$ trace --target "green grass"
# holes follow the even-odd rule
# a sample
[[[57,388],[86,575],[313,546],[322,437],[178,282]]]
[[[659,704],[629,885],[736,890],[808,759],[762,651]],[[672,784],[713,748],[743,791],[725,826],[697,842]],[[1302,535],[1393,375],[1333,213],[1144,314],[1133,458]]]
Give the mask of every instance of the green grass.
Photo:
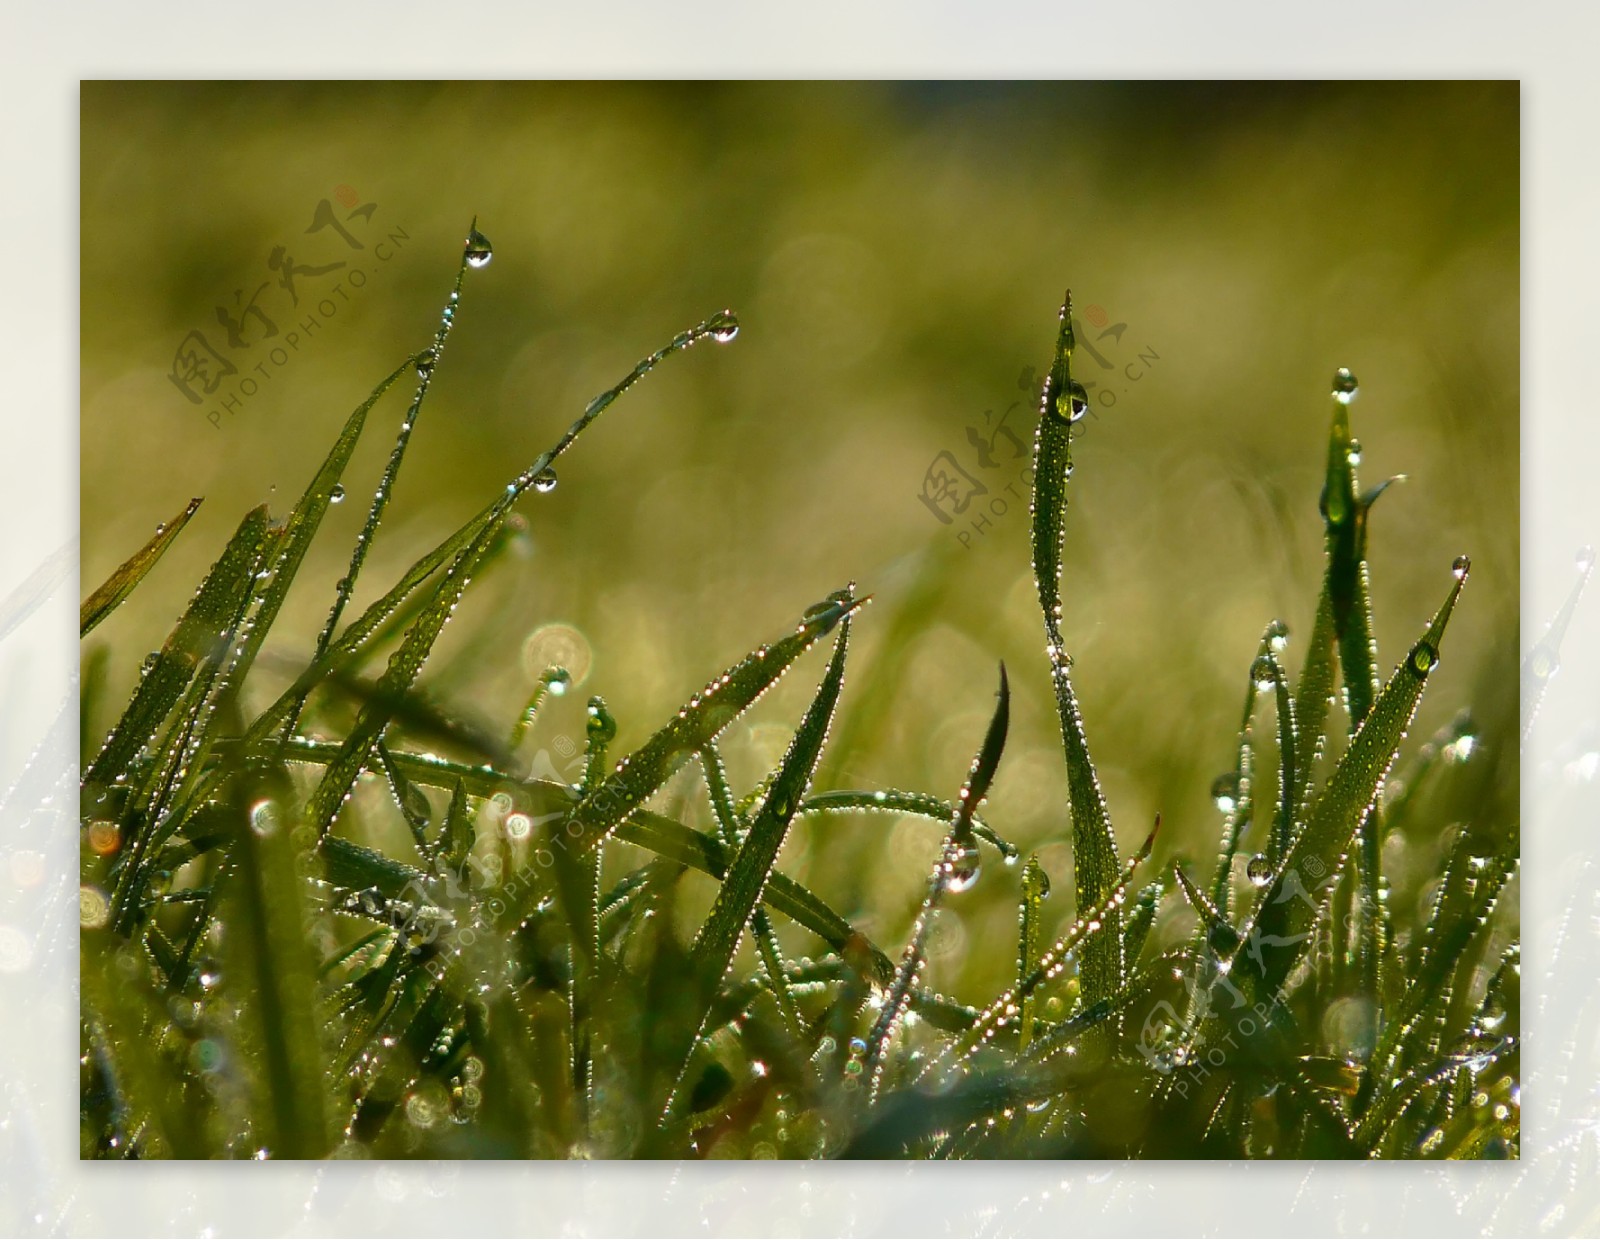
[[[580,434],[668,356],[739,334],[728,311],[679,334],[592,401],[564,435],[352,620],[344,621],[449,337],[488,245],[474,228],[433,339],[374,387],[288,514],[247,512],[107,735],[83,760],[81,1153],[85,1157],[1518,1157],[1519,1147],[1518,941],[1499,900],[1518,862],[1516,823],[1451,820],[1434,788],[1459,776],[1478,740],[1467,718],[1420,746],[1406,740],[1471,567],[1438,565],[1440,607],[1387,675],[1375,649],[1365,550],[1377,489],[1360,491],[1350,423],[1354,378],[1335,376],[1325,467],[1326,572],[1298,679],[1283,664],[1285,625],[1268,623],[1249,668],[1241,729],[1193,743],[1238,755],[1215,791],[1224,822],[1215,854],[1177,856],[1155,828],[1125,857],[1097,776],[1061,616],[1063,547],[1070,534],[1073,442],[1084,412],[1067,299],[1037,417],[1031,549],[1047,649],[1034,667],[1000,667],[993,714],[967,771],[928,791],[818,787],[830,734],[857,735],[849,684],[851,631],[874,620],[855,582],[814,603],[796,597],[789,629],[760,635],[625,757],[605,701],[591,698],[579,780],[531,777],[523,749],[571,678],[547,668],[520,715],[491,728],[429,690],[422,673],[472,581],[497,568]],[[905,942],[873,942],[858,926],[878,922],[783,873],[782,850],[796,823],[826,817],[863,831],[884,811],[927,821],[924,899]],[[310,661],[264,706],[257,665],[381,396],[407,379],[417,386]],[[989,787],[1001,779],[1013,694],[1051,693],[1062,735],[1073,879],[1068,919],[1051,924],[1047,871],[982,813]],[[981,876],[1021,860],[1016,938],[979,949],[1017,961],[1003,992],[946,996],[928,986],[931,945]],[[735,721],[819,644],[832,650],[780,762],[753,787],[735,785],[721,753]],[[125,600],[194,514],[195,500],[83,604],[84,637]],[[1437,876],[1419,899],[1393,900],[1383,858],[1394,841],[1433,861]],[[96,718],[103,675],[85,673],[84,718]],[[688,875],[714,886],[708,910]]]

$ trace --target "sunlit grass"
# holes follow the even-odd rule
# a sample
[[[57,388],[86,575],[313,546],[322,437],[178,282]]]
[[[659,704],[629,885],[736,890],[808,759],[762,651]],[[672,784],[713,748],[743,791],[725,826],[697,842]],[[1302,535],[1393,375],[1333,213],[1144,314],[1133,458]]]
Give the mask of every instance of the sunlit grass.
[[[1091,749],[1095,716],[1079,706],[1063,588],[1070,501],[1094,483],[1072,460],[1087,409],[1067,301],[1036,414],[1031,521],[1003,531],[1030,550],[1045,652],[988,685],[959,686],[947,717],[895,721],[973,755],[937,789],[896,789],[868,773],[840,788],[824,773],[856,767],[857,712],[882,712],[898,656],[945,607],[937,582],[884,621],[892,638],[865,661],[851,643],[875,622],[870,581],[790,602],[792,621],[706,669],[676,712],[619,757],[619,724],[603,697],[589,697],[582,746],[560,753],[543,715],[576,679],[561,667],[535,667],[535,692],[515,717],[488,722],[423,676],[474,581],[506,562],[580,436],[667,357],[741,334],[728,310],[678,334],[585,406],[567,432],[345,624],[455,324],[492,254],[474,226],[432,339],[373,388],[287,515],[247,512],[102,746],[85,755],[83,861],[83,1156],[944,1157],[1515,1157],[1519,1151],[1517,927],[1497,910],[1517,860],[1516,823],[1447,813],[1472,771],[1477,731],[1465,718],[1424,746],[1406,740],[1426,684],[1449,671],[1443,644],[1471,564],[1437,565],[1440,603],[1391,672],[1376,659],[1366,552],[1377,489],[1359,490],[1348,372],[1335,376],[1323,473],[1326,569],[1298,679],[1285,668],[1286,624],[1264,616],[1237,733],[1193,737],[1197,752],[1237,756],[1214,790],[1223,821],[1216,852],[1184,857],[1148,822],[1115,829]],[[262,656],[381,396],[404,380],[416,387],[320,636],[274,700],[255,702],[274,669]],[[1064,750],[1058,834],[1021,859],[986,796],[1004,783],[1013,696],[1022,684],[1053,703]],[[788,730],[747,779],[749,739],[732,728],[776,688],[810,674],[823,642],[832,652]],[[785,846],[808,823],[812,854],[890,820],[895,847],[852,851],[874,868],[841,894],[819,864],[786,874]],[[1005,983],[978,994],[939,994],[930,976],[950,940],[1007,962]],[[176,521],[84,605],[84,633],[108,617],[180,531]],[[1050,899],[1043,850],[1068,847],[1073,888]],[[522,650],[479,650],[521,677]],[[1128,687],[1159,698],[1159,676]]]

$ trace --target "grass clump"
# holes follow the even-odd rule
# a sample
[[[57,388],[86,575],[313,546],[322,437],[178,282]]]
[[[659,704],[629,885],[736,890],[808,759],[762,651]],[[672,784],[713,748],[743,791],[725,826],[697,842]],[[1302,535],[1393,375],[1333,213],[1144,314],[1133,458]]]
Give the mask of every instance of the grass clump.
[[[1031,545],[1047,651],[1039,668],[999,670],[995,709],[964,779],[928,792],[817,787],[819,764],[846,693],[851,633],[869,600],[852,582],[808,607],[796,599],[794,623],[712,677],[644,743],[618,759],[615,721],[600,696],[589,700],[581,779],[571,783],[530,774],[519,748],[571,677],[550,667],[508,734],[493,732],[425,691],[420,675],[464,593],[511,545],[518,503],[555,486],[555,464],[589,425],[667,356],[740,330],[726,310],[675,337],[590,403],[564,435],[354,619],[342,624],[468,284],[492,252],[474,226],[433,340],[376,385],[287,516],[247,512],[109,734],[83,761],[81,1154],[86,1157],[683,1157],[1515,1157],[1519,1149],[1518,942],[1496,907],[1517,863],[1515,826],[1442,830],[1414,790],[1474,743],[1468,722],[1408,754],[1402,781],[1393,772],[1470,568],[1464,556],[1441,579],[1441,606],[1387,677],[1374,649],[1365,551],[1370,512],[1386,485],[1360,492],[1349,417],[1354,377],[1335,377],[1323,495],[1328,563],[1303,668],[1289,677],[1280,622],[1267,625],[1250,669],[1234,769],[1213,789],[1225,822],[1215,857],[1157,856],[1157,829],[1130,856],[1120,853],[1072,681],[1060,589],[1074,434],[1088,404],[1071,371],[1074,342],[1068,298],[1037,417]],[[1051,685],[1063,744],[1073,864],[1073,919],[1047,930],[1048,877],[1036,856],[1023,859],[1013,980],[1000,994],[948,997],[925,985],[932,929],[975,881],[987,855],[1019,859],[982,804],[1003,767],[1014,679]],[[888,811],[930,824],[925,898],[904,945],[881,944],[778,865],[790,829],[804,818]],[[244,691],[378,400],[408,377],[417,386],[309,663],[262,708]],[[781,762],[753,787],[734,786],[721,752],[730,726],[818,644],[831,652]],[[1384,842],[1398,835],[1437,851],[1441,872],[1430,899],[1396,907],[1383,872]],[[83,634],[111,614],[181,530],[192,504],[83,605]],[[388,789],[386,834],[355,790],[362,779]],[[703,918],[682,897],[689,870],[716,884]],[[693,826],[689,794],[708,803],[710,830]]]

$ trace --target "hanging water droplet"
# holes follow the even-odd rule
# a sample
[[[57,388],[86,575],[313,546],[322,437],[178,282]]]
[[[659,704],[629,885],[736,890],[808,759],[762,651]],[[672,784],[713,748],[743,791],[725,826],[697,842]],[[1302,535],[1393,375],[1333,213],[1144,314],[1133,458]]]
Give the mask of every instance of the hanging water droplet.
[[[1080,421],[1089,410],[1089,399],[1087,391],[1082,384],[1075,380],[1070,380],[1064,391],[1057,395],[1052,412],[1057,418],[1070,424]]]
[[[1271,691],[1277,683],[1277,671],[1275,663],[1268,654],[1259,654],[1251,664],[1250,675],[1256,689],[1261,692]]]
[[[1251,857],[1246,868],[1246,873],[1249,880],[1254,886],[1259,887],[1266,885],[1271,879],[1272,873],[1271,863],[1265,854],[1258,853]]]
[[[1595,564],[1596,555],[1595,547],[1586,545],[1579,550],[1575,558],[1577,570],[1582,573],[1589,573]]]
[[[548,494],[556,488],[558,481],[557,474],[553,468],[548,467],[535,476],[532,484],[537,493]]]
[[[1332,388],[1334,397],[1342,404],[1348,404],[1355,399],[1359,393],[1359,387],[1357,379],[1349,369],[1342,367],[1335,372]]]
[[[1457,581],[1464,581],[1470,572],[1471,564],[1470,558],[1466,555],[1460,555],[1453,560],[1452,569],[1453,575]]]
[[[1425,677],[1437,664],[1439,656],[1437,650],[1427,641],[1423,640],[1418,642],[1411,653],[1410,660],[1411,665],[1415,672]]]
[[[335,484],[330,493],[329,498],[329,502],[333,504],[341,503],[345,497],[345,490],[342,484]]]
[[[482,268],[488,265],[493,255],[492,246],[488,238],[474,227],[470,233],[465,246],[466,263],[472,268]]]
[[[1348,445],[1347,454],[1347,461],[1352,466],[1360,465],[1362,458],[1362,447],[1359,439],[1352,439]]]
[[[563,696],[571,685],[572,679],[571,675],[565,667],[554,666],[545,671],[543,679],[551,696]]]
[[[964,892],[974,886],[979,876],[981,867],[981,857],[975,839],[962,842],[952,842],[946,854],[945,865],[945,889],[952,893]]]
[[[1286,649],[1289,638],[1289,629],[1285,622],[1280,619],[1274,619],[1270,623],[1266,632],[1266,637],[1270,646],[1275,653],[1281,653]]]
[[[418,355],[415,365],[418,375],[424,379],[429,378],[436,363],[437,354],[433,349],[429,349]],[[445,315],[449,316],[451,312],[447,310]]]
[[[1241,785],[1241,778],[1238,771],[1230,771],[1220,775],[1215,779],[1211,788],[1211,795],[1217,806],[1224,814],[1231,813],[1237,807]]]
[[[707,327],[713,340],[719,343],[728,343],[736,338],[740,330],[740,324],[733,311],[725,309],[711,317],[707,322]]]

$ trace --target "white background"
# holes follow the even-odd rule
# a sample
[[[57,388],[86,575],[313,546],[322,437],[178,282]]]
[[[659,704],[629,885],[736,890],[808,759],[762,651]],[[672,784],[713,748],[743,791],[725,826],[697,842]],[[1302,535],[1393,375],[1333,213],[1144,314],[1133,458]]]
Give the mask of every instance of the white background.
[[[1523,190],[1523,648],[1530,646],[1573,579],[1573,551],[1600,538],[1594,332],[1600,317],[1600,181],[1595,136],[1600,10],[1541,4],[1074,4],[712,4],[469,5],[267,3],[229,7],[201,4],[7,6],[0,45],[3,151],[0,419],[0,598],[75,536],[77,521],[77,80],[86,77],[1004,77],[1515,78],[1523,82],[1523,166],[1482,168],[1484,178],[1520,177]],[[76,930],[70,916],[76,845],[69,763],[76,744],[73,615],[79,593],[73,546],[68,573],[50,600],[0,646],[0,786],[9,785],[64,705],[62,741],[44,748],[33,770],[60,770],[55,803],[14,796],[0,818],[0,887],[13,884],[0,924],[0,1233],[201,1234],[939,1235],[1128,1234],[1594,1234],[1600,1227],[1600,973],[1600,814],[1571,741],[1600,700],[1600,597],[1584,601],[1524,765],[1524,1162],[1508,1166],[928,1165],[89,1165],[76,1162]],[[1484,340],[1489,362],[1506,341]]]

